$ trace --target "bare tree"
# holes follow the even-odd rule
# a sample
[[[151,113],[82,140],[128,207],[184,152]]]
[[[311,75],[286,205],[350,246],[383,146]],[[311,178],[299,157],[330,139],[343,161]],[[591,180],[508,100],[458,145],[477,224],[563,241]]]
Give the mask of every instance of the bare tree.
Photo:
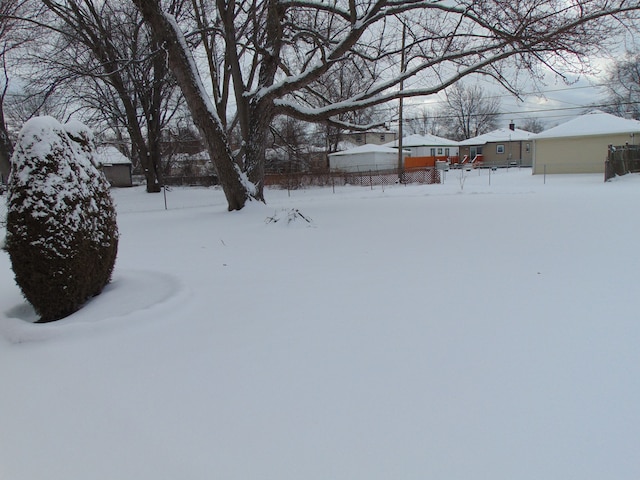
[[[206,6],[210,16],[200,26],[214,48],[218,48],[222,76],[210,75],[217,85],[226,85],[235,105],[242,138],[240,153],[234,156],[229,140],[221,103],[230,104],[223,89],[214,89],[212,103],[182,29],[158,0],[133,0],[168,55],[168,61],[184,94],[195,122],[207,143],[227,199],[230,210],[241,209],[249,198],[263,200],[264,155],[266,135],[275,115],[285,115],[305,121],[340,123],[339,115],[406,97],[435,94],[473,73],[488,75],[510,88],[505,66],[508,59],[518,69],[534,69],[540,62],[559,72],[605,44],[602,39],[610,38],[616,25],[635,16],[640,6],[627,0],[524,0],[516,2],[504,0],[458,0],[443,2],[418,0],[394,1],[390,0],[313,2],[308,0],[192,1],[192,6]],[[376,65],[378,75],[372,85],[339,101],[328,100],[311,106],[302,94],[313,92],[316,99],[322,96],[313,87],[353,58],[360,58],[368,65]],[[414,79],[410,88],[399,89],[400,83]],[[404,50],[405,64],[397,65]]]
[[[427,107],[422,107],[415,113],[407,115],[404,120],[405,126],[409,134],[422,134],[420,135],[430,134],[438,136],[443,136],[449,133],[445,131],[447,124],[437,112]]]
[[[0,175],[2,182],[7,180],[10,169],[10,160],[13,150],[13,146],[6,122],[5,115],[5,102],[8,97],[11,78],[10,71],[16,60],[12,55],[26,45],[33,37],[29,29],[25,25],[25,20],[30,15],[37,16],[39,9],[38,5],[26,0],[1,0],[0,5]]]
[[[271,154],[267,154],[265,160],[265,169],[269,172],[297,172],[306,170],[305,146],[308,144],[306,130],[309,124],[287,117],[276,117],[271,126],[272,137],[268,143]]]
[[[14,87],[10,93],[7,93],[5,100],[5,111],[7,122],[16,125],[22,125],[31,118],[35,116],[51,116],[60,120],[69,119],[69,113],[73,111],[73,107],[70,100],[58,90],[54,90],[44,91],[37,86],[36,82],[25,83],[20,81],[25,77],[21,75],[17,77],[19,87]],[[23,67],[28,54],[20,56]],[[27,77],[31,80],[35,77]]]
[[[468,86],[461,82],[454,85],[447,90],[447,104],[440,112],[440,118],[447,126],[449,137],[455,140],[462,140],[477,136],[495,129],[498,123],[501,105],[498,98],[487,96],[484,89],[476,84]]]
[[[368,62],[358,56],[352,56],[349,60],[339,64],[332,71],[330,75],[324,75],[314,82],[307,88],[297,92],[296,97],[300,104],[314,109],[321,108],[328,104],[333,104],[352,97],[369,89],[380,75],[377,64]],[[344,131],[357,129],[364,130],[384,124],[385,122],[374,106],[366,108],[341,112],[322,123],[329,153],[337,151]]]
[[[180,106],[180,100],[175,93],[179,91],[158,45],[133,5],[121,2],[106,2],[95,0],[71,0],[65,1],[41,0],[59,21],[51,26],[58,34],[55,43],[35,58],[39,65],[47,65],[45,77],[32,74],[33,81],[41,86],[41,91],[63,90],[67,99],[72,99],[84,113],[84,122],[110,129],[117,138],[129,138],[134,165],[140,165],[145,177],[148,192],[159,192],[162,183],[161,154],[161,132]]]
[[[610,113],[624,117],[629,117],[637,120],[640,119],[640,53],[630,53],[624,59],[616,61],[608,75],[606,100],[607,106],[603,108]]]
[[[539,118],[535,117],[532,117],[525,119],[524,123],[519,127],[523,130],[533,133],[538,133],[542,132],[545,128],[544,124]]]

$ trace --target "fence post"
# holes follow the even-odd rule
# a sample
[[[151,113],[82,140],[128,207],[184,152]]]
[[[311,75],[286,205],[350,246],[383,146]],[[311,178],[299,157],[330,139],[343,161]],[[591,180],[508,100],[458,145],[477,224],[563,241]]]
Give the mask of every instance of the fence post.
[[[625,145],[623,156],[623,174],[631,173],[630,172],[629,163],[630,157],[630,151],[628,141]]]
[[[546,164],[544,164],[543,167],[543,184],[546,184]]]

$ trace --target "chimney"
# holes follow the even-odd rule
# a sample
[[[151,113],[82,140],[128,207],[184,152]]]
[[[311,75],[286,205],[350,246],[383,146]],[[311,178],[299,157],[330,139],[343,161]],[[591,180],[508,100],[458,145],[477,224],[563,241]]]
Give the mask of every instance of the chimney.
[[[515,130],[515,123],[514,125],[513,120],[509,125],[509,129],[513,131]]]

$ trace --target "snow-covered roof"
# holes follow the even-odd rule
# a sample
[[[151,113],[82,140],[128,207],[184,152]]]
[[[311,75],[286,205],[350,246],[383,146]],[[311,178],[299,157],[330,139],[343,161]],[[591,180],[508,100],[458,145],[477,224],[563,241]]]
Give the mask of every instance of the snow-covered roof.
[[[356,143],[346,140],[340,140],[337,145],[336,151],[341,151],[348,150],[354,148],[358,146]]]
[[[461,146],[482,145],[491,142],[527,141],[526,140],[531,140],[534,135],[533,133],[515,128],[516,129],[502,128],[462,141],[457,144]]]
[[[418,134],[414,134],[402,138],[402,143],[403,147],[439,146],[457,146],[457,143],[451,140],[431,134],[422,135]],[[384,146],[391,147],[398,147],[398,139],[391,142],[383,144]]]
[[[353,130],[346,132],[344,132],[348,135],[369,134],[397,134],[395,133],[397,132],[386,129],[370,129],[366,130]]]
[[[539,139],[563,137],[589,136],[640,132],[640,121],[627,119],[596,110],[589,113],[582,115],[557,126],[542,132],[532,138]]]
[[[96,148],[95,155],[95,159],[99,165],[112,164],[130,164],[131,162],[128,158],[123,155],[118,149],[112,146],[102,146]]]
[[[354,154],[373,153],[389,153],[397,155],[398,154],[398,150],[394,148],[386,147],[382,145],[369,144],[365,144],[348,150],[332,153],[328,156],[350,155]]]

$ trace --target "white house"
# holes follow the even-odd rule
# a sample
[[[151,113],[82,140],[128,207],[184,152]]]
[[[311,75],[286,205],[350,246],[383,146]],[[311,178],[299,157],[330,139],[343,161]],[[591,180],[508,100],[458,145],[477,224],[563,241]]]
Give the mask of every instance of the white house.
[[[347,150],[328,154],[330,171],[355,172],[375,171],[396,169],[398,166],[398,149],[372,144],[366,144]],[[403,159],[410,153],[403,150]]]
[[[640,140],[640,121],[626,119],[599,111],[593,111],[550,129],[542,132],[534,136],[534,155],[533,174],[551,173],[603,173],[609,145],[639,144]]]
[[[433,157],[450,156],[457,156],[458,152],[458,146],[457,142],[439,136],[428,134],[424,135],[414,134],[402,138],[402,148],[410,151],[411,157],[424,157],[429,156]],[[383,145],[389,147],[398,147],[399,141],[397,140]]]

